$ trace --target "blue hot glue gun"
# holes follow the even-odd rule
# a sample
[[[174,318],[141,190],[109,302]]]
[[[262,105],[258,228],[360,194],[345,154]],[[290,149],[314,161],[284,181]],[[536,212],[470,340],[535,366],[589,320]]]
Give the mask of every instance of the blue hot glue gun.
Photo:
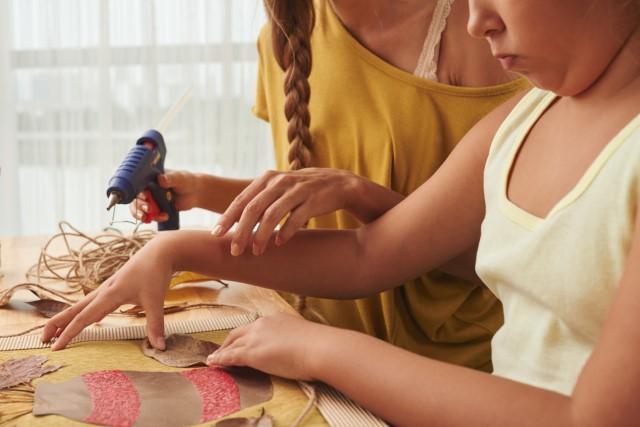
[[[179,229],[179,214],[174,205],[175,195],[174,190],[161,188],[157,181],[157,176],[164,173],[164,163],[167,151],[164,140],[160,132],[152,129],[145,132],[138,140],[133,148],[129,152],[109,182],[107,193],[109,200],[107,211],[117,204],[130,204],[140,192],[145,194],[149,209],[142,217],[142,222],[149,223],[155,219],[162,213],[166,213],[170,216],[167,221],[158,223],[158,231]]]

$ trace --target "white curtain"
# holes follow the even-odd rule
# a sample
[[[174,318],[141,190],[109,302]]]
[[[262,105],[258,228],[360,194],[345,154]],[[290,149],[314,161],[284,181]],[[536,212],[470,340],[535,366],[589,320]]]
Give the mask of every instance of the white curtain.
[[[251,115],[257,71],[255,41],[265,18],[261,0],[0,0],[0,235],[52,234],[59,220],[67,220],[84,230],[96,231],[108,225],[111,215],[105,211],[108,179],[142,132],[157,125],[166,111],[190,86],[194,95],[164,133],[168,148],[167,167],[212,173],[233,177],[252,177],[273,166],[273,155],[267,125]],[[183,225],[212,225],[215,217],[203,212],[191,212],[181,215]],[[130,219],[127,207],[118,206],[115,219]]]

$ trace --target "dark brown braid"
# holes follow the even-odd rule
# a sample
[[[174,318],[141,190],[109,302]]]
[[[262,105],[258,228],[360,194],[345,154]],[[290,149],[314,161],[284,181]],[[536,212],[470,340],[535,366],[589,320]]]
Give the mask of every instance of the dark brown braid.
[[[312,0],[263,0],[270,20],[273,51],[276,60],[281,68],[285,73],[284,81],[285,103],[285,116],[288,121],[287,137],[290,145],[288,154],[289,166],[290,170],[298,170],[311,165],[311,149],[312,139],[309,128],[310,124],[309,104],[310,94],[310,88],[308,80],[312,66],[312,60],[310,40],[315,21],[315,13]],[[306,305],[306,297],[296,295],[292,306],[301,314],[308,314],[323,323],[328,324],[325,318],[319,313]]]
[[[285,102],[285,116],[288,121],[287,137],[290,144],[288,156],[290,170],[296,170],[310,166],[311,162],[311,150],[312,138],[309,130],[310,120],[309,108],[310,88],[308,80],[312,66],[310,38],[315,21],[315,13],[312,0],[265,0],[265,6],[271,22],[273,50],[275,58],[285,74],[284,82]]]

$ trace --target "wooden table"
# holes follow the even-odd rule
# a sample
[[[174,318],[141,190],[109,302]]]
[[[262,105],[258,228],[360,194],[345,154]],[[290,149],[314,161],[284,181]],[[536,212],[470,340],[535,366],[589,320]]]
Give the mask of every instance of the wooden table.
[[[182,302],[197,303],[215,303],[234,305],[265,315],[279,312],[296,313],[276,292],[237,282],[228,282],[230,287],[226,288],[216,282],[205,282],[196,284],[183,285],[178,289],[168,291],[167,304]],[[4,275],[0,280],[0,291],[25,281],[25,274],[29,267],[37,262],[41,247],[48,238],[43,237],[0,237],[0,273]],[[37,299],[28,291],[19,291],[13,298],[9,306],[0,309],[0,335],[16,333],[46,322],[31,306],[22,302]],[[165,321],[175,321],[203,319],[210,315],[213,309],[202,308],[193,310],[169,314],[165,317]],[[104,326],[113,326],[125,324],[143,324],[145,319],[125,316],[108,316],[100,323]]]

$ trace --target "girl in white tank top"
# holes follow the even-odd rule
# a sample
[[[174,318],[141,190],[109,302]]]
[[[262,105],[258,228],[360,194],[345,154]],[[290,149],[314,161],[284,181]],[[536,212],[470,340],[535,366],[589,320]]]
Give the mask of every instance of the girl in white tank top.
[[[471,275],[477,246],[477,274],[503,302],[506,322],[493,341],[495,376],[420,357],[363,334],[316,324],[286,315],[264,317],[231,333],[226,342],[207,359],[210,364],[250,366],[273,374],[303,380],[318,380],[333,386],[394,425],[473,426],[640,426],[640,362],[640,74],[640,0],[470,0],[469,30],[475,36],[487,39],[505,69],[525,74],[537,88],[520,100],[508,101],[476,125],[460,143],[437,173],[425,184],[376,221],[358,230],[303,230],[281,248],[274,244],[261,256],[229,254],[230,237],[213,238],[208,232],[186,230],[164,234],[147,245],[101,289],[47,322],[42,339],[60,335],[54,349],[62,348],[83,328],[124,303],[142,304],[159,313],[166,286],[173,269],[194,271],[216,277],[255,283],[284,291],[320,297],[355,298],[393,288],[399,282],[436,268],[462,275]],[[149,330],[162,330],[162,317],[151,316]]]

